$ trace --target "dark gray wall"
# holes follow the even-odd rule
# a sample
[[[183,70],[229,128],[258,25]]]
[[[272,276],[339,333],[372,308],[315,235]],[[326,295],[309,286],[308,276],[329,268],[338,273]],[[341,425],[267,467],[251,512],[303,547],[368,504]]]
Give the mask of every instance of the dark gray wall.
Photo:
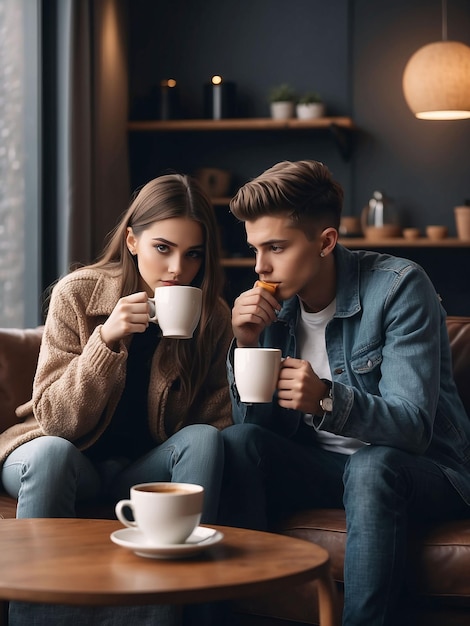
[[[470,197],[470,120],[448,121],[429,121],[416,119],[409,111],[402,92],[402,75],[407,62],[413,53],[423,45],[442,39],[441,0],[397,0],[393,1],[355,0],[352,25],[354,58],[352,77],[354,95],[351,115],[362,130],[354,159],[355,203],[360,207],[373,188],[383,188],[394,196],[403,214],[406,225],[422,227],[430,223],[445,224],[455,234],[453,207]],[[470,44],[470,0],[448,0],[448,39]]]
[[[184,117],[202,117],[203,86],[216,72],[237,83],[240,116],[269,116],[267,94],[273,85],[287,81],[300,92],[314,89],[323,94],[331,115],[350,115],[359,127],[353,158],[346,163],[327,136],[297,135],[293,138],[279,135],[241,136],[237,141],[227,135],[220,140],[195,138],[202,144],[180,138],[169,146],[148,137],[134,148],[141,156],[132,160],[133,184],[139,184],[168,167],[190,170],[200,164],[231,168],[237,175],[240,183],[281,159],[314,158],[325,162],[345,187],[347,199],[345,212],[358,215],[374,189],[383,189],[394,198],[406,225],[446,224],[455,235],[453,207],[470,196],[470,120],[443,122],[417,120],[408,109],[402,92],[401,79],[407,60],[420,46],[441,39],[441,4],[440,0],[236,0],[129,0],[129,24],[130,104],[134,117],[151,117],[155,107],[155,87],[162,78],[174,77],[179,81]],[[470,0],[448,0],[448,38],[470,43]]]

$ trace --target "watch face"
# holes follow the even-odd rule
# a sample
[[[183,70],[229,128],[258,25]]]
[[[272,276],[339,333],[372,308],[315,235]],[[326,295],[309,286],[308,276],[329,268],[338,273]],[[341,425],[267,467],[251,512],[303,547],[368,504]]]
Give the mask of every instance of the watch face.
[[[331,397],[327,397],[322,399],[320,403],[323,410],[328,413],[331,413],[333,409],[333,400]]]

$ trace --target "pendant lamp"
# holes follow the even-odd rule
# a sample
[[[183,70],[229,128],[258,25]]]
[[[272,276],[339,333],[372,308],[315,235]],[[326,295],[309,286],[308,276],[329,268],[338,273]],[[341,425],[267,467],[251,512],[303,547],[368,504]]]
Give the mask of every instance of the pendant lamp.
[[[452,41],[447,41],[447,13],[446,0],[442,0],[442,41],[426,45],[413,54],[405,68],[403,78],[403,89],[405,98],[408,105],[417,118],[431,120],[450,120],[470,118],[470,47],[463,43]]]

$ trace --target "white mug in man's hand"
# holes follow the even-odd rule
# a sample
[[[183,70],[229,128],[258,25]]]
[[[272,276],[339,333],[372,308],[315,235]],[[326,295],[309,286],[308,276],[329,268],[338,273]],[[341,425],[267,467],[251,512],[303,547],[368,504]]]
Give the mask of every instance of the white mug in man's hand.
[[[235,381],[241,401],[247,403],[262,403],[271,402],[274,393],[276,389],[280,370],[282,353],[280,349],[268,348],[236,348],[234,355],[234,371]]]
[[[156,323],[160,326],[164,337],[183,339],[187,339],[192,338],[194,332],[199,322],[202,305],[202,291],[198,288],[190,286],[175,285],[156,288],[154,298],[149,298],[150,312],[150,321]]]

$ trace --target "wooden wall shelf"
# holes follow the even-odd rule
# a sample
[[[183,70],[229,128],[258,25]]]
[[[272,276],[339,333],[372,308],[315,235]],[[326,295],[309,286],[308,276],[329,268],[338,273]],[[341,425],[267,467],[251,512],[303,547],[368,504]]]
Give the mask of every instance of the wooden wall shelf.
[[[441,240],[433,240],[423,237],[414,240],[410,240],[399,237],[375,240],[363,238],[350,238],[340,238],[338,242],[350,249],[364,249],[373,248],[373,249],[388,248],[470,248],[470,241],[464,241],[457,238],[445,238]]]
[[[470,241],[465,241],[455,238],[448,238],[437,241],[422,237],[416,240],[407,240],[403,238],[393,238],[377,240],[373,240],[362,238],[340,238],[339,243],[350,249],[372,249],[376,250],[394,248],[407,248],[411,249],[430,248],[440,249],[451,248],[468,248],[470,251]],[[223,267],[238,268],[254,267],[255,261],[254,257],[229,257],[222,260]]]
[[[247,268],[247,267],[251,268],[255,266],[255,257],[227,257],[223,258],[221,262],[223,267],[232,268]]]
[[[273,132],[282,131],[329,131],[342,156],[346,161],[350,158],[352,150],[352,142],[351,131],[355,129],[352,119],[348,117],[325,117],[308,120],[294,118],[283,120],[277,120],[270,118],[242,118],[217,120],[205,119],[161,120],[132,120],[128,122],[128,130],[134,132],[159,132],[163,133],[172,132],[222,132],[269,131]]]
[[[468,277],[470,273],[470,243],[454,238],[449,238],[439,241],[433,241],[423,237],[413,241],[397,238],[378,240],[373,240],[362,238],[341,238],[339,242],[351,249],[362,249],[388,253],[410,259],[423,267],[433,283],[442,300],[443,305],[449,315],[470,315],[470,292],[468,288]],[[222,263],[228,280],[229,303],[243,291],[251,287],[257,277],[254,271],[255,263],[255,256],[238,257],[234,256],[222,259]]]
[[[214,206],[228,206],[232,198],[229,196],[227,197],[213,197],[212,196],[211,201]]]
[[[332,125],[351,131],[354,127],[352,120],[347,117],[323,117],[310,120],[303,120],[295,118],[284,120],[276,120],[269,118],[242,118],[217,120],[205,119],[163,120],[128,121],[128,130],[135,131],[173,132],[182,131],[244,131],[277,130],[328,129]]]

